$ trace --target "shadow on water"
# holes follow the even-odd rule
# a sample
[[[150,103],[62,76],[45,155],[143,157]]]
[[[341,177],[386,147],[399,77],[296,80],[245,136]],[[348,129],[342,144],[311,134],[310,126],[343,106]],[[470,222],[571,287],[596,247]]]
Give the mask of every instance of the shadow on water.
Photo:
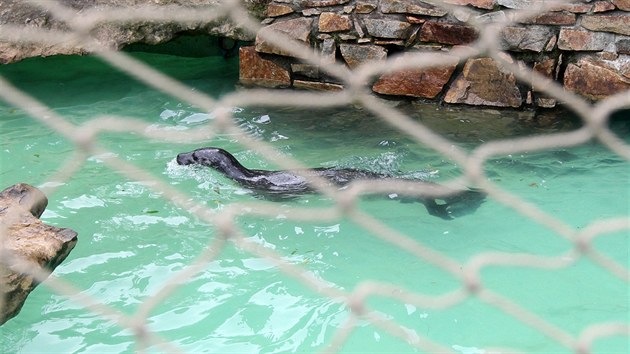
[[[161,104],[165,102],[174,101],[172,97],[148,86],[124,72],[107,64],[95,56],[85,56],[71,55],[67,56],[35,57],[26,59],[12,65],[0,65],[0,75],[19,89],[24,91],[53,108],[66,107],[75,107],[81,105],[91,105],[97,102],[105,102],[112,106],[127,99],[146,96],[148,92],[154,92],[155,101],[142,102],[148,105]],[[221,96],[234,90],[238,77],[238,58],[225,59],[218,55],[198,58],[163,55],[141,52],[130,52],[130,57],[149,66],[158,71],[182,82],[192,88],[213,97]]]
[[[440,106],[430,103],[382,101],[407,115],[413,120],[424,125],[433,131],[455,143],[473,147],[488,141],[518,137],[569,131],[577,129],[582,125],[580,119],[568,110],[560,109],[538,112],[530,110],[513,110],[460,106]],[[255,107],[248,109],[249,113],[284,117],[284,124],[297,125],[306,132],[316,134],[320,132],[340,131],[344,132],[359,131],[367,138],[381,137],[380,145],[396,145],[396,141],[387,140],[387,136],[397,133],[404,135],[365,109],[358,107],[336,107],[331,109],[311,110],[290,107],[277,109]]]
[[[609,121],[609,128],[622,139],[627,140],[630,135],[630,109],[626,109],[628,110],[623,110],[617,111],[610,116]]]
[[[425,125],[429,129],[454,142],[472,147],[488,141],[572,131],[583,126],[581,119],[572,111],[563,107],[547,110],[518,110],[482,107],[462,106],[440,106],[436,104],[404,101],[384,101],[385,103],[402,112],[415,121]],[[300,123],[305,131],[328,130],[354,130],[364,132],[369,135],[383,135],[395,130],[380,119],[361,107],[337,107],[332,109],[305,111],[298,108],[286,108],[274,113],[294,115],[290,123]],[[624,140],[630,133],[630,110],[621,110],[612,114],[609,120],[610,129]],[[384,146],[389,142],[383,141]]]
[[[570,131],[581,127],[581,121],[569,111],[561,109],[546,111],[520,110],[514,110],[461,106],[436,106],[432,104],[410,104],[399,108],[413,118],[422,123],[434,131],[455,142],[474,146],[488,141],[535,135]]]

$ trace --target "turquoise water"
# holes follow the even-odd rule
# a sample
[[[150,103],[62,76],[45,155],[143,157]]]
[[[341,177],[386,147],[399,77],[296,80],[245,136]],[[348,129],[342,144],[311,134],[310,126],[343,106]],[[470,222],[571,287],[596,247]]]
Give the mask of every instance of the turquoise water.
[[[47,223],[75,229],[79,234],[79,243],[54,274],[116,310],[130,315],[178,271],[194,260],[215,237],[214,227],[204,224],[147,187],[112,171],[95,155],[49,198],[49,206],[42,218]],[[323,349],[349,317],[349,310],[337,301],[319,295],[284,274],[269,262],[229,245],[193,279],[187,282],[148,315],[148,328],[186,352],[232,353],[315,352]],[[460,169],[431,150],[417,144],[358,108],[326,111],[237,107],[234,114],[243,131],[312,166],[338,165],[423,176],[430,171],[435,181],[458,176]],[[304,268],[314,276],[347,292],[367,279],[390,283],[421,294],[438,295],[459,289],[461,283],[450,274],[377,237],[346,219],[318,223],[248,217],[236,221],[248,239],[283,256],[286,261]],[[574,148],[508,156],[487,162],[487,173],[495,182],[577,229],[603,218],[629,215],[630,164],[595,143]],[[76,125],[101,114],[124,115],[176,129],[186,129],[206,122],[213,117],[138,83],[91,57],[66,57],[28,60],[15,65],[0,67],[1,74]],[[559,256],[572,249],[568,241],[500,204],[489,199],[478,209],[449,221],[429,216],[422,205],[401,203],[383,198],[363,198],[358,206],[385,224],[462,264],[481,252]],[[606,322],[629,323],[629,284],[584,257],[567,268],[552,271],[525,267],[484,267],[482,284],[575,337],[591,324]],[[367,303],[388,318],[457,353],[480,353],[483,347],[506,347],[533,353],[566,352],[570,350],[505,313],[473,297],[444,310],[423,308],[376,296]],[[137,349],[133,334],[41,284],[30,296],[20,315],[2,326],[1,353],[76,353],[129,352]],[[176,166],[173,157],[200,145],[164,143],[122,133],[101,135],[101,143],[123,159],[140,166],[213,209],[257,199],[210,170]],[[19,110],[0,101],[1,186],[19,182],[43,186],[74,150],[71,144]],[[492,110],[454,111],[444,108],[403,105],[403,109],[465,147],[472,148],[484,140],[572,129],[573,122],[533,128],[521,116]],[[238,74],[235,58],[179,58],[166,55],[133,53],[141,59],[201,91],[217,97],[234,89]],[[346,353],[395,353],[418,352],[403,341],[366,322],[360,322],[340,351]],[[597,250],[627,269],[629,262],[628,231],[605,234],[594,241]],[[206,144],[228,148],[247,166],[266,169],[272,165],[261,156],[239,145],[238,136],[220,135]],[[628,337],[614,336],[596,340],[594,350],[603,353],[628,353]],[[312,195],[283,204],[305,207],[330,205],[324,197]],[[616,132],[630,142],[626,117],[621,117]]]

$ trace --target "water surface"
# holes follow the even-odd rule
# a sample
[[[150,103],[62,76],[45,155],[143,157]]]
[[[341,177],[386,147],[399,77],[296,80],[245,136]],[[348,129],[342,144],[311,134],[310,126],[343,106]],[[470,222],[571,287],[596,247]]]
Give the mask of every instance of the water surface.
[[[91,156],[87,163],[53,194],[42,218],[47,223],[75,229],[79,234],[79,243],[55,274],[101,302],[130,315],[176,273],[188,266],[216,236],[216,230],[164,199],[162,195],[109,169],[99,156]],[[338,301],[319,295],[281,272],[271,263],[229,244],[218,257],[151,312],[147,320],[148,328],[186,351],[220,353],[315,352],[323,349],[350,315],[348,309]],[[244,132],[311,166],[345,166],[427,177],[436,182],[458,176],[459,167],[360,109],[311,110],[234,107],[234,116]],[[281,218],[242,217],[236,222],[248,239],[280,254],[286,262],[301,266],[313,276],[348,292],[365,279],[387,282],[426,295],[441,295],[461,287],[458,278],[375,236],[347,219],[310,223]],[[629,215],[629,164],[597,143],[577,147],[500,157],[487,162],[487,175],[495,182],[578,230],[599,219]],[[103,114],[124,115],[175,129],[185,129],[209,122],[213,116],[147,87],[91,57],[58,57],[33,59],[0,68],[1,74],[76,125]],[[570,242],[505,206],[490,200],[473,212],[449,221],[430,216],[421,204],[366,197],[358,204],[362,211],[457,262],[464,263],[483,251],[550,256],[563,255],[573,247]],[[482,273],[483,286],[505,296],[575,337],[591,324],[605,322],[629,323],[628,284],[586,258],[566,268],[552,271],[525,267],[486,267]],[[367,304],[390,319],[456,352],[479,353],[486,347],[508,347],[531,353],[568,352],[566,348],[496,308],[473,297],[445,310],[422,308],[386,298],[371,298]],[[42,285],[31,294],[20,315],[3,326],[0,350],[7,353],[63,352],[72,353],[128,352],[137,349],[133,334]],[[215,210],[232,203],[257,199],[221,176],[207,169],[177,166],[173,160],[177,153],[197,148],[199,144],[174,144],[148,140],[133,134],[103,134],[100,142],[120,157],[151,172]],[[62,163],[72,156],[73,145],[26,115],[22,110],[0,102],[0,178],[3,188],[19,181],[44,186]],[[400,108],[469,150],[487,140],[574,129],[577,124],[566,116],[556,124],[541,126],[532,123],[530,113],[509,114],[498,110],[459,110],[402,104]],[[133,53],[139,58],[215,98],[233,90],[238,76],[235,59],[174,57],[166,55]],[[359,323],[341,352],[417,352],[405,342],[367,323]],[[273,165],[259,154],[240,145],[238,136],[220,135],[206,143],[232,151],[245,166],[270,169]],[[616,232],[595,239],[595,249],[621,265],[628,267],[628,232]],[[628,351],[627,337],[609,337],[594,342],[596,352],[623,353]],[[311,194],[283,205],[305,207],[330,205],[329,199]],[[622,119],[616,131],[628,142],[628,128]]]

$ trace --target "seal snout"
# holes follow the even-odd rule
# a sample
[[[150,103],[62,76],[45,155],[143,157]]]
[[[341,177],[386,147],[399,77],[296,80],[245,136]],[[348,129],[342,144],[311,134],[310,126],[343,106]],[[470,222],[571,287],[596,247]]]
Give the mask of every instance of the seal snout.
[[[189,152],[185,153],[182,153],[178,154],[176,160],[179,166],[180,165],[187,165],[196,163],[193,157],[193,152]]]

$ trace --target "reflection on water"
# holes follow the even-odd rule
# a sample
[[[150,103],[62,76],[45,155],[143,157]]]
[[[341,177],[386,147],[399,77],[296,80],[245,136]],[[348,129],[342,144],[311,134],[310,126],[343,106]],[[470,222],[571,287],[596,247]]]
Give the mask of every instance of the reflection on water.
[[[552,111],[526,111],[503,110],[464,106],[437,106],[433,104],[411,102],[383,102],[404,113],[416,121],[456,143],[478,145],[486,141],[539,134],[546,134],[574,130],[581,126],[580,121],[571,112],[559,109]],[[339,107],[332,109],[308,110],[292,107],[285,108],[251,108],[254,114],[261,113],[262,115],[251,119],[252,123],[269,124],[275,116],[290,124],[300,124],[306,132],[317,131],[338,131],[342,132],[357,131],[365,133],[368,137],[373,135],[387,137],[389,133],[399,135],[398,131],[384,123],[370,112],[360,107]],[[381,139],[378,143],[383,146],[394,146],[401,143],[394,140]],[[245,129],[250,128],[257,130],[250,125],[244,125]]]

